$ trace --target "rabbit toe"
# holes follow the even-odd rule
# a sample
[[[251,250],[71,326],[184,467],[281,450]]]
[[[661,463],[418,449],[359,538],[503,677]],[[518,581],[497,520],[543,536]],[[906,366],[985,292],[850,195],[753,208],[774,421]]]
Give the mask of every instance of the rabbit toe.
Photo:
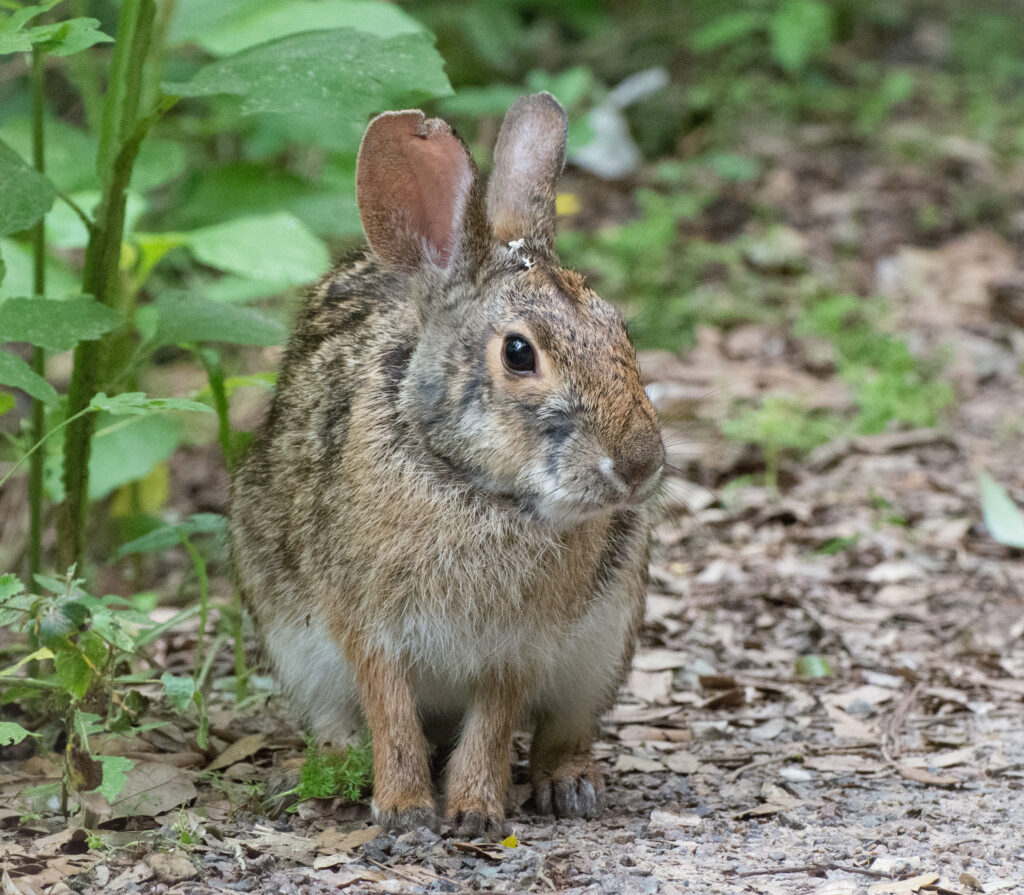
[[[508,826],[504,816],[477,810],[458,811],[448,819],[458,836],[469,839],[479,838],[498,839],[504,838],[508,833]]]
[[[440,824],[439,819],[433,806],[415,806],[406,808],[393,808],[375,811],[376,823],[388,831],[399,831],[404,832],[414,830],[420,827],[426,827],[435,832],[440,832]]]
[[[589,763],[581,767],[577,766],[556,771],[549,776],[544,776],[534,782],[534,802],[539,813],[552,814],[561,818],[591,818],[597,815],[603,806],[604,785],[602,775]]]

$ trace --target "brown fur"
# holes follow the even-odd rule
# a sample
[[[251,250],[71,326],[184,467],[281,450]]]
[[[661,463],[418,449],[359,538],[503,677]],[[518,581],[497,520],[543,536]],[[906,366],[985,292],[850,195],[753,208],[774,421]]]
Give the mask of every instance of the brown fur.
[[[539,809],[565,815],[592,815],[603,785],[588,756],[599,716],[612,704],[631,657],[643,610],[650,496],[664,456],[655,414],[643,391],[633,350],[617,313],[553,258],[554,191],[564,152],[564,116],[547,95],[517,102],[503,126],[487,207],[507,225],[511,208],[520,218],[498,240],[477,179],[465,193],[457,178],[442,178],[434,194],[419,188],[424,170],[460,171],[470,157],[444,126],[409,113],[393,113],[372,123],[360,159],[360,205],[374,252],[325,276],[312,291],[286,352],[273,405],[233,483],[232,550],[244,595],[285,688],[321,739],[340,742],[364,719],[375,738],[374,809],[381,822],[400,828],[435,822],[424,728],[462,731],[448,764],[446,813],[464,832],[497,834],[502,826],[512,730],[523,720],[536,725],[530,768]],[[538,357],[536,373],[511,373],[502,360],[503,341],[511,332],[529,338]],[[427,153],[393,149],[409,122],[442,139]],[[393,199],[383,172],[412,165]],[[402,227],[378,226],[389,213]]]

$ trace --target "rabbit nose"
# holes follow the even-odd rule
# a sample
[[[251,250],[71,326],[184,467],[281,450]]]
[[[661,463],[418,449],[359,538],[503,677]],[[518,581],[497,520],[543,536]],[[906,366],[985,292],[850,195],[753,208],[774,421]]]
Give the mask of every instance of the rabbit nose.
[[[664,449],[658,430],[652,426],[633,431],[619,446],[613,457],[614,471],[630,489],[635,489],[645,483],[660,470],[664,463],[665,455]]]

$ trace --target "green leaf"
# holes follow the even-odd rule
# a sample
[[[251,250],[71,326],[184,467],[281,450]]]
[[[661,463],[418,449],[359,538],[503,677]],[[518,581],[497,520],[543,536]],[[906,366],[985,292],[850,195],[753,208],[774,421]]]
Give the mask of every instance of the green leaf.
[[[55,351],[69,350],[81,341],[94,340],[120,326],[124,320],[120,314],[87,296],[80,296],[70,300],[54,300],[38,298],[12,298],[0,303],[0,342],[26,342]]]
[[[54,663],[58,679],[63,689],[74,698],[79,699],[84,697],[96,674],[83,654],[77,647],[69,643],[65,643],[55,651]]]
[[[165,694],[170,704],[179,714],[184,712],[192,702],[195,691],[195,681],[189,677],[179,677],[166,672],[160,678]]]
[[[255,45],[298,32],[344,28],[353,28],[383,37],[422,31],[422,26],[395,4],[370,0],[260,0],[238,3],[223,2],[211,3],[207,0],[179,0],[169,40],[172,44],[189,40],[216,56],[225,56]]]
[[[38,736],[26,730],[18,724],[13,722],[0,721],[0,747],[16,744],[20,742],[29,736]]]
[[[46,219],[46,234],[48,244],[61,249],[85,248],[89,239],[89,232],[79,215],[65,202],[61,201],[56,203]],[[126,192],[126,201],[124,231],[125,239],[134,232],[137,221],[147,210],[147,201],[133,189]],[[100,202],[101,195],[98,190],[88,190],[71,194],[69,198],[83,211],[88,215],[92,216]]]
[[[7,274],[0,286],[0,300],[12,297],[32,295],[34,290],[33,259],[30,246],[12,240],[0,238],[0,249],[7,264]],[[46,260],[46,271],[47,293],[55,296],[76,294],[80,289],[80,277],[72,272],[65,263],[48,253]]]
[[[24,592],[24,585],[18,576],[12,573],[6,573],[0,577],[0,603],[14,596],[18,595]]]
[[[119,394],[111,397],[102,392],[94,396],[90,403],[89,407],[95,410],[101,410],[114,415],[134,415],[139,416],[171,410],[182,410],[212,413],[213,409],[204,404],[192,400],[176,398],[150,398],[141,392],[131,392]]]
[[[212,534],[220,538],[225,538],[227,529],[227,520],[223,515],[212,513],[196,513],[179,523],[162,526],[122,545],[115,553],[115,558],[119,559],[126,555],[167,550],[180,545],[183,538],[196,534]]]
[[[833,29],[832,12],[828,5],[820,0],[786,0],[769,20],[769,29],[772,41],[772,54],[775,61],[788,73],[795,74],[801,72],[812,58],[830,45]]]
[[[181,441],[182,433],[178,421],[163,415],[152,415],[149,410],[145,416],[102,416],[98,418],[89,461],[89,496],[91,500],[101,499],[123,485],[144,478],[156,465],[170,456]]]
[[[81,51],[100,42],[109,42],[114,39],[98,30],[99,20],[82,17],[68,19],[55,23],[25,28],[28,22],[55,6],[61,0],[46,0],[42,4],[20,8],[0,23],[0,54],[26,52],[37,46],[45,52],[58,56],[67,56]]]
[[[157,344],[174,344],[208,342],[224,342],[233,344],[266,346],[282,344],[286,336],[286,328],[279,322],[255,309],[215,302],[201,297],[178,293],[162,295],[156,302],[159,318],[155,340]]]
[[[17,663],[4,669],[0,670],[0,677],[10,676],[17,672],[21,667],[30,662],[35,661],[41,661],[53,659],[54,655],[50,649],[43,647],[21,658]]]
[[[50,208],[56,196],[56,189],[51,181],[26,163],[21,156],[0,140],[0,236],[25,231],[43,217]]]
[[[58,189],[66,193],[99,189],[94,161],[97,150],[97,142],[89,133],[54,117],[46,116],[44,120],[45,141],[44,146],[45,168],[48,176]],[[3,123],[4,140],[26,159],[32,157],[32,123],[29,115],[7,117]]]
[[[51,406],[57,404],[58,398],[56,390],[44,379],[34,372],[30,366],[18,356],[6,350],[0,350],[0,385],[11,386],[21,389],[29,395]]]
[[[998,543],[1020,549],[1024,549],[1024,515],[1011,499],[1004,487],[985,472],[979,471],[977,476],[985,525],[991,535]]]
[[[22,7],[0,21],[0,54],[31,51],[32,41],[25,31],[24,26],[35,17],[57,5],[62,0],[45,0],[41,4]]]
[[[706,25],[695,32],[690,39],[690,47],[697,52],[710,52],[736,43],[753,32],[761,29],[765,25],[764,15],[751,11],[741,11],[717,16]]]
[[[828,660],[823,657],[816,655],[803,655],[797,658],[796,667],[796,674],[801,677],[808,678],[815,678],[830,677],[834,674]]]
[[[0,392],[0,416],[1,416],[12,409],[17,405],[13,395],[5,392]]]
[[[424,32],[382,37],[347,28],[299,33],[247,49],[204,67],[188,83],[168,84],[163,88],[169,93],[194,97],[232,94],[239,97],[243,114],[274,113],[291,115],[299,128],[339,134],[355,148],[368,115],[389,108],[409,107],[452,92],[431,35]]]
[[[198,261],[213,268],[257,280],[268,280],[298,285],[308,284],[320,276],[330,264],[329,254],[322,241],[315,237],[297,217],[285,212],[243,217],[228,222],[198,229],[184,235],[188,249]]]
[[[33,44],[45,52],[58,57],[69,56],[102,42],[112,42],[113,38],[98,29],[100,22],[96,19],[85,17],[78,17],[48,25],[38,26],[23,33]]]
[[[102,795],[107,801],[112,803],[122,791],[128,782],[127,774],[135,765],[134,761],[123,756],[103,755],[94,756],[102,764],[102,781],[95,791]]]

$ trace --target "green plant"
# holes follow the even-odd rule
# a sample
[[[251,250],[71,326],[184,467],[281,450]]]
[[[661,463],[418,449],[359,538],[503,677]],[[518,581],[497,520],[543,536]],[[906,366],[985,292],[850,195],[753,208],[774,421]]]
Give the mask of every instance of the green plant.
[[[62,580],[36,575],[43,592],[30,594],[13,574],[0,576],[0,626],[29,634],[39,646],[1,673],[0,701],[18,700],[25,706],[37,705],[46,717],[60,719],[66,745],[61,804],[66,814],[69,792],[97,791],[112,800],[124,785],[134,762],[119,756],[93,754],[89,738],[100,732],[137,733],[150,727],[141,721],[148,703],[134,685],[156,677],[154,672],[138,674],[131,667],[149,642],[196,612],[188,608],[166,623],[157,626],[126,599],[113,596],[93,597],[83,588],[84,582],[70,575]],[[0,722],[0,744],[18,742],[35,734],[14,722]],[[174,704],[176,679],[166,674],[163,680],[165,693]],[[36,664],[36,671],[30,678],[19,674],[28,663]]]
[[[298,800],[313,798],[328,798],[339,796],[351,800],[357,800],[368,792],[372,782],[373,754],[369,735],[364,735],[358,742],[348,745],[343,751],[323,750],[312,741],[308,742],[304,761],[294,793]]]
[[[851,425],[854,431],[867,434],[878,433],[895,422],[921,427],[935,425],[941,411],[953,401],[953,387],[938,378],[940,363],[933,359],[919,359],[911,353],[905,341],[884,331],[876,322],[884,318],[884,309],[877,300],[862,299],[852,295],[835,295],[811,302],[795,325],[798,336],[811,335],[827,339],[835,348],[839,374],[851,388],[858,411]]]
[[[765,461],[765,481],[768,487],[777,489],[780,459],[786,448],[802,454],[826,442],[838,432],[840,423],[833,415],[810,412],[796,397],[784,395],[774,395],[765,398],[759,407],[747,409],[722,424],[723,434],[730,439],[761,446]]]
[[[124,0],[109,61],[89,48],[109,40],[96,19],[77,18],[28,27],[35,20],[52,18],[58,0],[17,11],[0,22],[0,54],[32,50],[30,126],[22,130],[20,113],[0,107],[7,144],[0,144],[0,241],[4,259],[18,259],[31,232],[32,281],[13,263],[0,289],[0,340],[33,344],[32,366],[10,351],[0,354],[0,384],[23,389],[34,399],[30,423],[15,448],[31,462],[29,572],[39,570],[46,495],[59,507],[57,567],[83,563],[87,514],[102,494],[93,485],[98,465],[110,464],[95,436],[101,421],[89,409],[96,394],[138,390],[140,376],[163,346],[177,345],[192,353],[207,374],[209,399],[218,415],[218,437],[229,469],[238,454],[239,439],[230,429],[221,345],[267,345],[282,341],[284,326],[254,309],[224,304],[224,285],[255,298],[307,283],[328,266],[328,253],[310,228],[352,229],[353,213],[337,214],[322,201],[351,206],[351,189],[323,191],[319,205],[312,197],[315,180],[351,181],[350,164],[366,114],[388,107],[413,104],[451,91],[429,34],[400,11],[333,0],[322,3],[305,29],[285,0],[235,3],[230,15],[212,13],[195,1]],[[216,214],[203,202],[155,202],[156,189],[196,187],[182,181],[185,134],[223,131],[226,125],[243,138],[250,158],[265,159],[268,171],[289,140],[305,139],[322,149],[313,173],[269,193],[235,177],[219,177]],[[49,121],[41,56],[87,55],[67,72],[84,99],[85,127]],[[161,422],[161,438],[153,438],[157,424],[140,426],[131,451],[121,438],[120,452],[137,460],[131,485],[164,459],[181,437],[179,426]],[[45,379],[45,350],[76,352],[67,394],[61,397]],[[54,475],[45,476],[46,457],[34,451],[48,434],[60,429],[62,441]],[[71,247],[85,250],[80,278],[68,269],[61,253]],[[42,172],[50,154],[72,160],[48,176]],[[223,287],[198,270],[198,264],[229,274]],[[201,43],[213,60],[182,51],[191,42]],[[208,222],[182,230],[174,221],[190,215]],[[244,214],[232,214],[235,195],[245,195]],[[21,160],[27,137],[36,166]],[[271,253],[252,249],[273,244]]]

